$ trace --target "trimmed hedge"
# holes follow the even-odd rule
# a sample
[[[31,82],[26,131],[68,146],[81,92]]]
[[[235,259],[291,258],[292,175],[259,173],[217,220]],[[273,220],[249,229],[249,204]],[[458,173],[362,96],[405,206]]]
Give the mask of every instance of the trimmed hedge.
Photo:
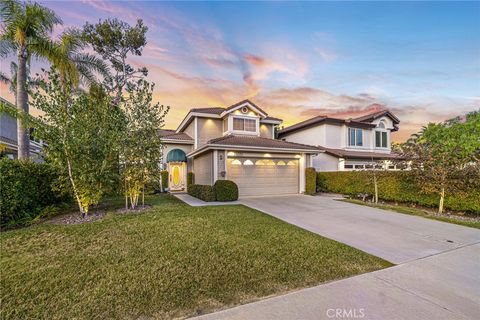
[[[408,171],[385,171],[383,172],[377,172],[378,180],[379,198],[385,200],[416,204],[429,207],[438,207],[439,195],[423,193],[416,183],[412,173]],[[322,191],[333,192],[355,196],[359,194],[365,194],[374,195],[374,189],[372,173],[368,171],[349,171],[347,172],[321,172],[317,173],[317,188]],[[480,190],[472,188],[453,194],[447,194],[445,198],[445,208],[456,211],[462,211],[480,214]]]
[[[165,192],[165,189],[168,188],[169,174],[167,170],[162,170],[161,173],[161,177],[162,191]]]
[[[192,172],[188,172],[187,175],[187,191],[191,185],[194,184],[194,173]]]
[[[192,184],[188,189],[188,194],[192,196],[207,202],[211,202],[216,200],[215,191],[213,186],[208,185],[204,185]]]
[[[316,183],[317,175],[315,169],[310,167],[305,169],[305,194],[310,195],[314,195],[316,192]]]
[[[35,220],[56,212],[55,206],[70,200],[69,195],[54,191],[54,186],[58,179],[57,171],[50,165],[43,163],[26,162],[15,160],[4,159],[0,160],[0,227],[3,229],[26,225]]]
[[[219,201],[233,201],[238,200],[239,193],[237,184],[230,180],[217,180],[214,185],[214,189],[216,196],[216,200]]]

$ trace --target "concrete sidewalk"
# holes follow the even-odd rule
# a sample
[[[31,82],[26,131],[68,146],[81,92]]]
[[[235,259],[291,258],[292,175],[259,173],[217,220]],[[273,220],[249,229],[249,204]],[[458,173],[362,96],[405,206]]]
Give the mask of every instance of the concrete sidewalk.
[[[172,193],[173,197],[174,196],[180,200],[191,206],[197,207],[198,206],[212,206],[231,205],[242,204],[238,201],[222,202],[212,201],[214,202],[206,202],[197,198],[191,196],[185,193]]]

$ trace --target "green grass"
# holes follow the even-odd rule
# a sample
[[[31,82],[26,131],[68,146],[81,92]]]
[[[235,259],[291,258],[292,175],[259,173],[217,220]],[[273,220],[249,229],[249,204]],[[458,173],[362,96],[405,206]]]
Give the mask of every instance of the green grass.
[[[426,218],[459,225],[480,229],[480,221],[476,221],[462,220],[454,215],[448,216],[439,216],[430,214],[421,209],[412,207],[397,205],[382,204],[378,204],[370,203],[355,199],[341,199],[341,201],[362,205],[392,211],[401,213],[406,214],[420,216]]]
[[[340,243],[316,235],[244,206],[189,207],[171,196],[153,196],[147,201],[155,207],[143,214],[122,215],[110,213],[103,220],[80,225],[60,225],[43,224],[0,234],[1,247],[0,257],[2,309],[0,319],[122,319],[186,317],[256,300],[263,297],[387,267],[390,263]],[[110,199],[109,206],[121,206],[121,199]]]

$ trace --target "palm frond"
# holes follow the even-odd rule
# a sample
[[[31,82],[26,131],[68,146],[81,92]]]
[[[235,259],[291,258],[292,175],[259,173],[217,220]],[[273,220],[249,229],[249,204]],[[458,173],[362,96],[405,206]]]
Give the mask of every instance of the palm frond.
[[[76,65],[84,67],[89,69],[100,74],[102,77],[106,78],[110,76],[110,71],[107,63],[102,59],[94,55],[87,53],[76,53],[71,56],[72,62],[73,60]]]

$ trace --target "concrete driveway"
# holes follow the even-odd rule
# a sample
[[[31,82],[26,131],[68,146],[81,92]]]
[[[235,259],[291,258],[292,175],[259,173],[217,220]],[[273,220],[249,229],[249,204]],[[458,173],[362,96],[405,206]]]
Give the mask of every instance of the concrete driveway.
[[[241,199],[241,203],[298,226],[331,239],[333,239],[397,264],[406,262],[425,257],[473,243],[480,242],[480,230],[432,220],[334,200],[333,197],[292,195],[290,196],[254,197]]]
[[[357,248],[398,264],[394,267],[333,282],[198,317],[203,320],[222,319],[270,319],[274,320],[291,319],[424,319],[477,319],[480,312],[480,230],[392,212],[336,201],[330,197],[289,196],[245,198],[240,201],[244,204],[311,231]]]

